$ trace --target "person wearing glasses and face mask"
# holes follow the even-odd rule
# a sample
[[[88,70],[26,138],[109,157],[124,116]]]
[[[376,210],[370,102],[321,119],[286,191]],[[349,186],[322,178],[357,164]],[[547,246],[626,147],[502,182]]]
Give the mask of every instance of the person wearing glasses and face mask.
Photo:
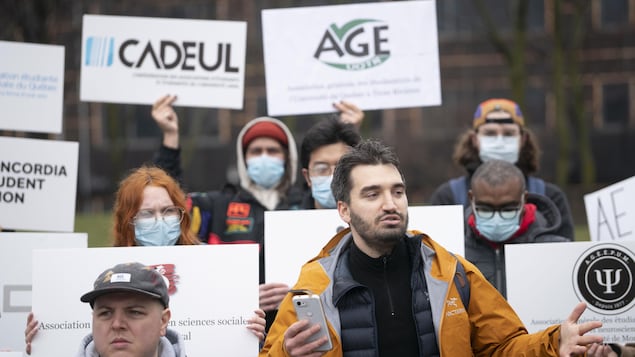
[[[300,153],[303,176],[310,191],[304,198],[302,206],[305,209],[336,209],[336,203],[331,190],[331,183],[335,166],[342,155],[360,142],[361,138],[354,124],[345,121],[340,117],[331,116],[312,126],[307,132],[302,142]],[[360,122],[363,117],[363,112],[358,109],[352,113],[358,113]]]
[[[531,193],[540,194],[546,196],[553,201],[560,213],[562,223],[556,233],[570,240],[574,240],[574,227],[568,200],[565,194],[559,187],[552,183],[547,182],[533,175],[538,171],[540,150],[536,138],[530,129],[526,126],[525,119],[518,105],[511,100],[495,98],[484,101],[478,105],[473,118],[472,127],[459,137],[453,156],[454,162],[467,170],[466,175],[449,180],[437,188],[430,197],[430,204],[436,205],[455,204],[462,204],[465,208],[469,204],[467,193],[470,183],[470,178],[478,167],[483,163],[492,160],[502,160],[516,165],[523,173],[527,189]]]
[[[473,175],[468,196],[470,204],[466,211],[465,255],[468,260],[476,265],[492,285],[493,285],[506,297],[505,262],[504,249],[503,245],[521,243],[565,242],[566,238],[555,234],[562,223],[560,214],[554,203],[545,196],[527,193],[524,176],[518,168],[509,162],[500,160],[491,160],[480,165]]]
[[[143,166],[134,170],[120,182],[113,209],[114,213],[113,242],[113,247],[192,245],[197,245],[201,242],[190,230],[191,220],[186,208],[186,196],[175,180],[160,168]],[[261,340],[264,340],[265,314],[263,310],[257,309],[254,316],[249,319],[247,328]],[[26,351],[29,355],[31,351],[31,342],[38,330],[39,323],[32,312],[28,315],[25,333]]]

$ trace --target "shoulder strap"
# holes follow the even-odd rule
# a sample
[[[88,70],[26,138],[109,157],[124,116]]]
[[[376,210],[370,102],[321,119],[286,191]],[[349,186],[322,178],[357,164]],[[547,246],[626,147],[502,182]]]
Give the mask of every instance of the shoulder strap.
[[[528,191],[532,193],[543,195],[545,195],[545,184],[544,180],[534,176],[529,176],[528,179]]]
[[[461,299],[466,311],[469,309],[470,294],[471,294],[469,281],[468,281],[465,270],[461,262],[456,258],[457,269],[454,278],[454,282],[458,290]],[[455,255],[451,253],[453,256]]]
[[[456,204],[460,204],[465,206],[467,202],[467,190],[466,179],[465,175],[460,177],[449,180],[449,184],[453,195],[455,205]]]

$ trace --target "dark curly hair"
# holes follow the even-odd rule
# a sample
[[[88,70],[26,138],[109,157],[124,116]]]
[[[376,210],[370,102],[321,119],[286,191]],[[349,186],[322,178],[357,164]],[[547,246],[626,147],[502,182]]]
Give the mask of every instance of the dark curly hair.
[[[538,171],[539,167],[539,157],[541,153],[535,134],[529,129],[525,127],[521,129],[521,139],[523,142],[516,165],[525,175],[529,175]],[[478,149],[472,144],[477,131],[473,129],[467,129],[459,138],[455,146],[453,157],[454,162],[458,165],[470,170],[474,170],[482,163],[480,159]]]

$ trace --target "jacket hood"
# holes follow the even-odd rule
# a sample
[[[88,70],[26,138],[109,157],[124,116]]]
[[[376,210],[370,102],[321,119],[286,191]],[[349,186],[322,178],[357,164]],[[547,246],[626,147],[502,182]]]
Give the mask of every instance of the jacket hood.
[[[159,357],[186,357],[184,343],[180,334],[172,329],[167,329],[165,336],[161,337],[159,351]],[[95,346],[92,333],[82,339],[79,350],[75,357],[99,357],[99,355],[95,349]]]
[[[290,187],[294,185],[297,177],[297,168],[298,156],[296,143],[292,134],[286,125],[280,121],[276,119],[268,117],[260,117],[250,121],[243,127],[239,133],[236,141],[237,163],[237,169],[241,187],[252,194],[263,206],[270,210],[274,209]],[[270,189],[266,189],[254,183],[248,176],[242,143],[243,138],[246,132],[254,125],[260,122],[270,122],[281,128],[287,136],[288,144],[288,157],[285,166],[286,170],[280,184],[274,188]]]

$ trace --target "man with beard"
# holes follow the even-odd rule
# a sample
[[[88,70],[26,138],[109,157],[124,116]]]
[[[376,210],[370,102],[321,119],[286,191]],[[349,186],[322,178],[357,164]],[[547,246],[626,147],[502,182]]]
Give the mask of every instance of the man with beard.
[[[319,295],[327,319],[328,331],[333,347],[326,353],[317,351],[327,340],[326,336],[315,340],[309,339],[321,329],[318,324],[311,325],[305,320],[298,321],[292,305],[292,295],[288,294],[280,305],[280,309],[259,356],[528,356],[568,356],[585,353],[587,345],[603,340],[600,336],[585,335],[589,330],[602,326],[599,321],[576,323],[586,306],[581,302],[563,323],[530,335],[513,310],[498,292],[471,263],[450,253],[426,235],[416,231],[407,231],[408,218],[405,180],[399,168],[399,161],[391,149],[376,141],[364,141],[340,158],[334,173],[332,187],[340,216],[350,226],[334,237],[315,258],[304,265],[294,291],[304,290]],[[464,303],[459,290],[459,280],[470,287],[470,296]],[[462,279],[455,279],[456,272],[462,272]]]

